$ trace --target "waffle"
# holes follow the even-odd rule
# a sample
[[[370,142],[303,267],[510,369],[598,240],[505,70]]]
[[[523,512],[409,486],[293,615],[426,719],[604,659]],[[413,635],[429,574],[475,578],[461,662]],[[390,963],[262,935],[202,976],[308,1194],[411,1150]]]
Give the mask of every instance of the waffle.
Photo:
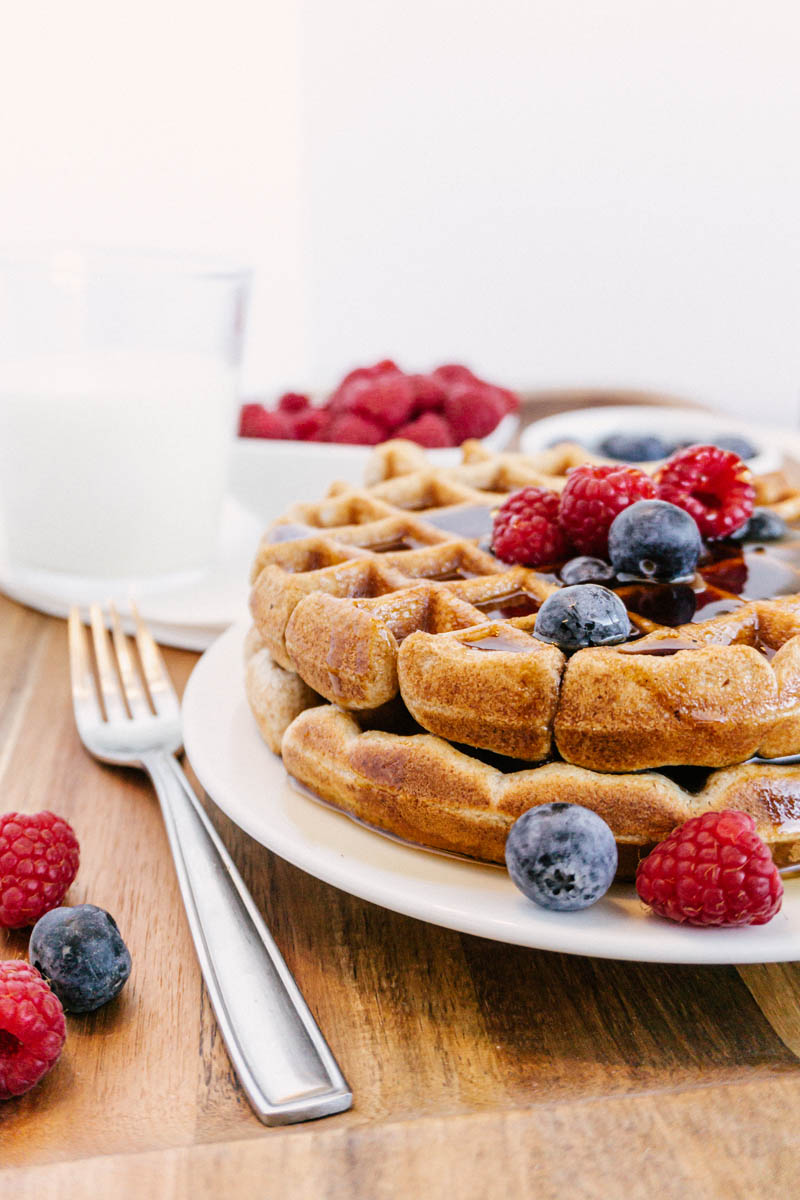
[[[423,451],[409,443],[393,442],[375,451],[364,488],[337,483],[320,503],[296,505],[267,531],[255,558],[251,599],[254,627],[247,646],[247,693],[262,734],[294,775],[319,795],[369,823],[421,843],[495,861],[501,860],[506,831],[519,813],[536,804],[563,798],[595,809],[609,822],[622,849],[648,846],[694,812],[730,806],[751,810],[778,859],[800,858],[800,769],[767,761],[800,753],[800,537],[770,547],[716,547],[692,585],[629,585],[619,589],[639,638],[620,647],[583,649],[567,660],[560,650],[531,636],[540,603],[559,585],[556,574],[503,565],[487,552],[492,512],[510,491],[529,484],[561,490],[567,469],[590,457],[578,446],[563,445],[539,455],[489,454],[478,444],[466,443],[462,465],[446,470],[431,468]],[[791,521],[800,518],[800,495],[778,474],[756,480],[758,499]]]

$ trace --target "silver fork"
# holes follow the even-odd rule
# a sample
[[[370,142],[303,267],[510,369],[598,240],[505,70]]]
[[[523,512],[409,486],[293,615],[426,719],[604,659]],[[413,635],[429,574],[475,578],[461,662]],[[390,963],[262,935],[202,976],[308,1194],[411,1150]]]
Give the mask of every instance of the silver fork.
[[[183,748],[179,703],[158,647],[135,610],[135,634],[142,679],[115,607],[110,608],[111,641],[100,607],[90,608],[91,633],[103,708],[99,703],[87,634],[76,607],[69,614],[69,638],[73,704],[78,731],[85,748],[102,762],[143,768],[150,776],[159,800],[193,939],[206,985],[234,1069],[258,1117],[268,1125],[288,1124],[341,1112],[352,1106],[352,1094],[327,1044],[233,862],[174,755]]]

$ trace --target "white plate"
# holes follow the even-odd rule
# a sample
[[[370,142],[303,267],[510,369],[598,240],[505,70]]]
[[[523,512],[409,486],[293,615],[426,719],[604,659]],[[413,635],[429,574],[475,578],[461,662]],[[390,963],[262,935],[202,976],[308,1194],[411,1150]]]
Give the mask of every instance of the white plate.
[[[189,759],[205,790],[238,826],[285,859],[331,885],[395,911],[453,929],[515,944],[570,953],[644,961],[705,964],[786,961],[800,959],[800,879],[787,880],[783,909],[764,927],[724,930],[683,928],[647,914],[631,886],[617,885],[593,908],[574,914],[556,914],[538,908],[524,899],[503,870],[429,852],[378,834],[299,792],[290,783],[281,762],[262,742],[244,696],[242,644],[247,625],[232,626],[202,657],[189,680],[183,703],[185,745]]]
[[[724,414],[665,406],[631,406],[599,406],[560,413],[533,423],[524,430],[520,439],[521,449],[526,453],[534,453],[558,441],[577,440],[596,453],[602,439],[612,433],[622,431],[632,434],[658,433],[667,439],[709,441],[717,434],[738,434],[747,438],[759,452],[747,462],[754,473],[764,473],[778,469],[782,463],[784,439],[788,431],[768,430]]]

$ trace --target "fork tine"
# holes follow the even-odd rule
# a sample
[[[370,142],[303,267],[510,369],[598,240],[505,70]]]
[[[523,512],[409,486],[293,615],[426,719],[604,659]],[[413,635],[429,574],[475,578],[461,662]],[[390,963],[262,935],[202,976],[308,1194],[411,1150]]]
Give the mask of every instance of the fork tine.
[[[155,709],[158,715],[176,717],[180,712],[178,699],[159,649],[149,630],[143,621],[135,604],[131,602],[131,611],[136,623],[136,641],[149,693]]]
[[[128,716],[112,659],[110,645],[101,610],[98,605],[90,605],[90,616],[94,649],[98,675],[106,716],[109,722],[126,720]]]
[[[112,602],[109,607],[114,648],[116,652],[117,663],[127,703],[133,718],[151,717],[152,713],[130,652],[128,640],[124,633],[116,607]]]
[[[69,637],[70,673],[74,712],[79,729],[87,721],[95,722],[101,718],[101,710],[94,677],[91,667],[87,636],[77,606],[70,609],[68,626]]]

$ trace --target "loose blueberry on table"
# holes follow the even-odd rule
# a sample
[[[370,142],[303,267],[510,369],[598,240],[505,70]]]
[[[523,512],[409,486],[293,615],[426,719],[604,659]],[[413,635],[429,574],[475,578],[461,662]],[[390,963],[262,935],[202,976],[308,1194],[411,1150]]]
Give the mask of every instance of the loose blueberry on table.
[[[32,931],[29,947],[29,957],[32,964],[47,981],[67,1012],[90,1012],[104,1005],[119,993],[130,975],[131,955],[120,934],[115,921],[107,911],[89,904],[53,909],[40,918]]]

